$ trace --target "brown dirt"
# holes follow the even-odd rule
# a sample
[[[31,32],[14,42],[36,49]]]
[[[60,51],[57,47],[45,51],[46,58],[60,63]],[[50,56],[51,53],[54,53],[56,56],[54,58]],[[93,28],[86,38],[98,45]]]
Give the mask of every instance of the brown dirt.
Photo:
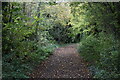
[[[33,78],[90,78],[91,76],[90,72],[89,71],[86,66],[87,63],[82,59],[78,53],[76,47],[78,46],[76,45],[70,45],[66,47],[57,48],[54,52],[53,55],[51,55],[48,59],[43,62],[34,70],[32,74],[29,75]]]

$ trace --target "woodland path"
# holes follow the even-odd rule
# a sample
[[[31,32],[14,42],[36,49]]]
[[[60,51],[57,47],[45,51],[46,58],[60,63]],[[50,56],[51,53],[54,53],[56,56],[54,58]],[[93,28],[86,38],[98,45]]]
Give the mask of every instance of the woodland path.
[[[86,66],[87,63],[82,59],[78,53],[76,47],[78,46],[74,44],[72,45],[70,45],[68,46],[55,49],[54,53],[46,60],[41,63],[35,70],[31,75],[32,78],[90,78],[90,73]]]

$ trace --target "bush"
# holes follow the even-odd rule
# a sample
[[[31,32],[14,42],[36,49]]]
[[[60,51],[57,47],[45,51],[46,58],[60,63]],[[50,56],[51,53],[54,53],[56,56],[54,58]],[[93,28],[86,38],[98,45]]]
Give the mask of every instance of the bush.
[[[96,78],[118,78],[118,77],[120,74],[118,69],[119,67],[119,63],[118,59],[119,61],[120,49],[120,43],[117,39],[116,41],[112,35],[110,36],[107,35],[106,37],[105,34],[102,33],[98,35],[100,36],[97,38],[94,36],[93,35],[89,36],[88,37],[83,39],[80,43],[79,49],[78,50],[81,56],[86,60],[92,64],[88,66],[93,66],[96,68],[91,67],[90,69],[92,70],[95,79]]]
[[[25,52],[20,54],[19,57],[15,54],[19,54],[17,53],[12,53],[5,55],[4,56],[2,62],[3,60],[2,65],[4,66],[3,69],[3,78],[9,78],[7,77],[16,78],[29,78],[29,76],[27,76],[27,73],[30,73],[33,69],[35,67],[41,62],[47,58],[47,57],[51,55],[53,51],[56,46],[51,45],[51,46],[37,48],[39,49],[35,52],[36,51],[32,52],[28,53],[29,52],[25,53]]]
[[[85,38],[80,42],[80,45],[78,50],[81,56],[85,57],[85,60],[89,61],[89,62],[93,62],[97,60],[99,60],[100,54],[99,51],[96,50],[96,46],[98,46],[99,45],[99,41],[94,36],[91,35],[91,36],[88,36],[86,39]],[[84,39],[85,39],[85,40]]]

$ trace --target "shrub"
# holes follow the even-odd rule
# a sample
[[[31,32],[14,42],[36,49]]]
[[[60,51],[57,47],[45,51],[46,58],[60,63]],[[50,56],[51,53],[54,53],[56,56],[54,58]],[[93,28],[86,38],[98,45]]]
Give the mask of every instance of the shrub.
[[[91,68],[94,73],[93,72],[94,78],[118,78],[118,77],[120,74],[118,69],[119,67],[119,63],[118,59],[119,61],[120,49],[120,43],[117,39],[116,41],[112,35],[110,36],[107,35],[107,37],[105,34],[101,33],[100,32],[99,37],[96,38],[96,37],[92,35],[87,37],[88,38],[83,39],[80,43],[80,45],[78,50],[81,56],[86,60],[92,64],[88,66],[94,66],[95,66],[94,70],[93,67],[91,67]]]
[[[95,62],[93,61],[99,60],[100,53],[98,53],[100,52],[96,50],[96,46],[100,45],[99,44],[99,41],[93,36],[92,35],[87,37],[86,36],[86,40],[85,38],[83,39],[82,40],[80,43],[79,49],[78,50],[81,56],[83,56],[85,59],[86,60],[90,62]]]

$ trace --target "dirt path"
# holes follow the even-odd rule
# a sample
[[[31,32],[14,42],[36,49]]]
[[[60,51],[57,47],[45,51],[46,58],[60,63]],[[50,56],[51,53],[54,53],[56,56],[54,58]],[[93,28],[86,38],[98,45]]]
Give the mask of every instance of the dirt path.
[[[88,78],[90,77],[90,73],[86,66],[86,64],[81,58],[77,51],[76,46],[78,45],[69,45],[69,46],[56,49],[53,54],[53,55],[49,57],[49,59],[45,61],[41,64],[38,67],[31,75],[32,78]]]

